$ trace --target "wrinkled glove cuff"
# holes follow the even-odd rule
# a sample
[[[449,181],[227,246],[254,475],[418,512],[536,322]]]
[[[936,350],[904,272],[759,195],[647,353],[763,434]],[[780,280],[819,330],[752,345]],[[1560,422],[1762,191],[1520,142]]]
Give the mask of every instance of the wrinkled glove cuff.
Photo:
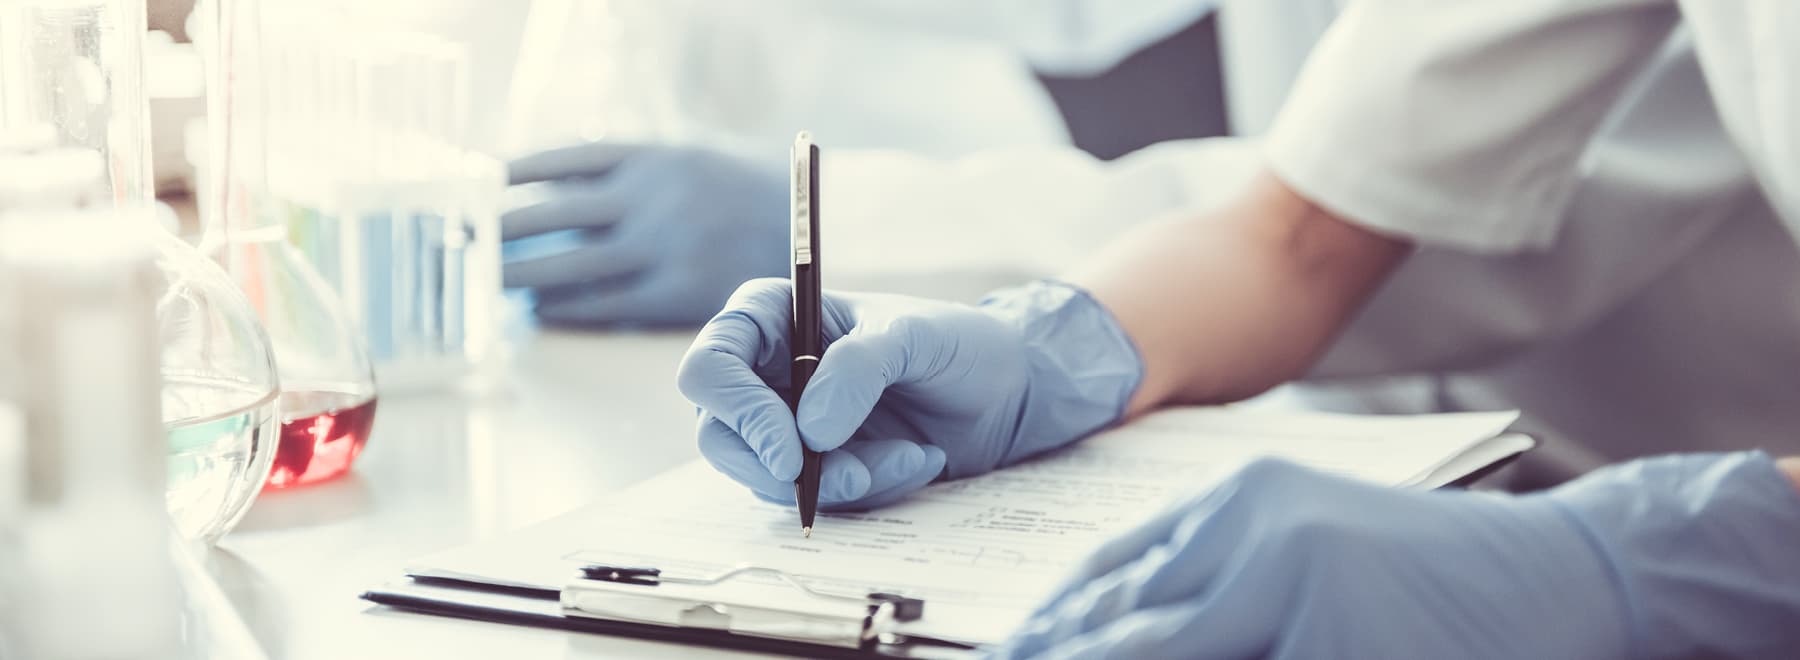
[[[1633,640],[1631,657],[1785,657],[1800,645],[1800,566],[1800,493],[1762,451],[1725,454],[1684,454],[1645,459],[1606,468],[1551,491],[1547,497],[1562,504],[1590,534],[1615,571],[1630,612]]]
[[[997,467],[1014,463],[1090,435],[1122,419],[1128,403],[1143,378],[1144,366],[1138,351],[1112,314],[1085,290],[1066,283],[1048,280],[993,292],[979,306],[1016,324],[1028,356],[1030,374],[1013,442],[1000,455]]]

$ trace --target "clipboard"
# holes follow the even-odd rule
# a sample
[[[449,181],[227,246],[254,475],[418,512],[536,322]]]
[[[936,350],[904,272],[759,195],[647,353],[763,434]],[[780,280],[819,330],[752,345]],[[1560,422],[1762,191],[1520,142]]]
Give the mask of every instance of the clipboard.
[[[755,652],[823,658],[977,658],[974,647],[954,642],[894,633],[891,624],[921,615],[925,602],[889,594],[871,594],[864,600],[819,593],[773,569],[743,566],[718,576],[692,577],[667,576],[652,567],[588,566],[562,590],[483,582],[469,578],[417,573],[363,593],[360,598],[386,607],[439,616]],[[663,596],[654,588],[663,582],[704,586],[725,582],[744,574],[776,575],[796,588],[823,598],[843,601],[840,615],[787,611],[721,600]]]
[[[518,555],[536,560],[565,560],[543,573],[493,571],[479,562],[432,561],[405,569],[404,578],[367,591],[361,598],[382,606],[424,614],[736,650],[827,658],[973,658],[979,651],[973,646],[916,635],[924,627],[907,625],[913,636],[887,632],[875,624],[870,598],[828,578],[822,585],[835,592],[825,597],[852,598],[842,620],[869,621],[854,643],[846,643],[841,625],[828,634],[796,633],[806,627],[780,625],[788,612],[770,609],[770,603],[812,611],[808,582],[820,587],[823,576],[808,575],[805,582],[776,570],[757,567],[683,564],[680,555],[665,556],[627,549],[622,556],[588,552],[560,554],[573,545],[532,540],[521,547],[555,549]],[[1536,440],[1518,433],[1501,433],[1423,467],[1418,475],[1393,482],[1397,487],[1459,488],[1509,463],[1536,445]],[[755,602],[732,602],[727,598],[747,593],[728,586],[712,592],[709,587],[747,573],[761,573],[755,585],[760,591],[780,581],[805,593]],[[574,512],[542,525],[554,528],[614,519],[616,505],[594,506],[595,513]],[[711,576],[679,576],[640,566],[594,564],[617,559],[648,562],[669,561],[668,568],[685,565],[696,571],[720,571]],[[631,496],[661,500],[663,487],[652,479]],[[858,582],[862,589],[885,589],[896,582]],[[684,489],[690,487],[680,470],[667,475]],[[731,621],[738,613],[754,613],[750,620]],[[705,465],[696,463],[687,470],[707,474]],[[607,596],[599,601],[581,598],[591,592]],[[518,547],[501,546],[507,554],[524,552]],[[923,615],[931,615],[932,604],[925,601]],[[957,638],[972,643],[987,638]],[[911,592],[931,599],[931,593]]]

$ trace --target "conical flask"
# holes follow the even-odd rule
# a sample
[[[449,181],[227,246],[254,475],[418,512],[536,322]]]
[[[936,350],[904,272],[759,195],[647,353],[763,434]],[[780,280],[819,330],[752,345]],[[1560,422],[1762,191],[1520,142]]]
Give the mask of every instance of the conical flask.
[[[328,284],[288,241],[283,208],[272,202],[267,190],[267,90],[260,87],[267,74],[258,49],[261,30],[257,0],[215,0],[197,9],[210,23],[204,35],[208,77],[208,152],[205,158],[201,210],[207,226],[203,249],[220,261],[246,295],[272,342],[281,381],[280,444],[268,481],[268,488],[281,488],[318,482],[345,474],[364,446],[373,424],[377,392],[366,350]]]
[[[161,339],[162,409],[167,442],[166,505],[179,535],[210,543],[234,526],[256,495],[274,457],[276,381],[272,350],[249,304],[223,271],[193,248],[156,228],[151,221],[146,122],[148,108],[142,86],[144,3],[127,0],[0,0],[0,145],[0,213],[10,221],[51,222],[74,209],[118,215],[120,232],[138,232],[155,252],[157,321]]]

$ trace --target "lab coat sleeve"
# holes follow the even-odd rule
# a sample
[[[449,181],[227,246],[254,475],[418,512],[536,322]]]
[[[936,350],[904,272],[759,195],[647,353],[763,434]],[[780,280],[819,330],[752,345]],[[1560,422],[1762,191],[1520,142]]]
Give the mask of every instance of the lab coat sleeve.
[[[1719,120],[1691,42],[1684,31],[1676,35],[1621,100],[1588,151],[1556,242],[1544,250],[1506,255],[1481,254],[1433,244],[1420,248],[1394,273],[1316,367],[1314,378],[1348,377],[1475,368],[1499,362],[1543,342],[1578,336],[1682,266],[1734,224],[1760,222],[1774,215],[1758,192],[1750,165]]]
[[[890,28],[909,28],[960,35],[1001,44],[1015,50],[1041,72],[1057,75],[1093,75],[1107,70],[1135,52],[1186,27],[1214,9],[1218,0],[1133,0],[1129,3],[1103,0],[816,0],[819,11],[838,12],[851,19],[877,22]]]
[[[830,215],[831,272],[864,281],[938,272],[1001,272],[1020,277],[1048,276],[1068,269],[1135,224],[1172,211],[1200,211],[1218,204],[1246,184],[1259,167],[1260,154],[1256,143],[1235,137],[1162,142],[1108,163],[1068,147],[1018,148],[944,160],[887,151],[834,151],[822,160],[820,205]]]
[[[1472,2],[1429,0],[1360,0],[1351,3],[1317,46],[1268,136],[1268,163],[1277,176],[1318,204],[1370,228],[1415,240],[1484,252],[1513,252],[1542,248],[1553,241],[1575,185],[1584,149],[1621,90],[1663,42],[1680,16],[1668,0],[1519,0]]]

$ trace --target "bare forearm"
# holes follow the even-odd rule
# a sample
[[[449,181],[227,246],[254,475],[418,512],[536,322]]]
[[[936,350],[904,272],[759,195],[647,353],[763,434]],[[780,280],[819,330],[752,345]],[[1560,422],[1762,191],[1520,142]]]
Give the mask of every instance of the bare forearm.
[[[1353,226],[1300,197],[1271,175],[1262,175],[1232,204],[1215,213],[1155,223],[1133,232],[1069,279],[1091,291],[1117,318],[1140,350],[1146,366],[1145,378],[1130,404],[1130,415],[1169,403],[1218,403],[1244,398],[1302,374],[1410,248],[1406,243]]]

